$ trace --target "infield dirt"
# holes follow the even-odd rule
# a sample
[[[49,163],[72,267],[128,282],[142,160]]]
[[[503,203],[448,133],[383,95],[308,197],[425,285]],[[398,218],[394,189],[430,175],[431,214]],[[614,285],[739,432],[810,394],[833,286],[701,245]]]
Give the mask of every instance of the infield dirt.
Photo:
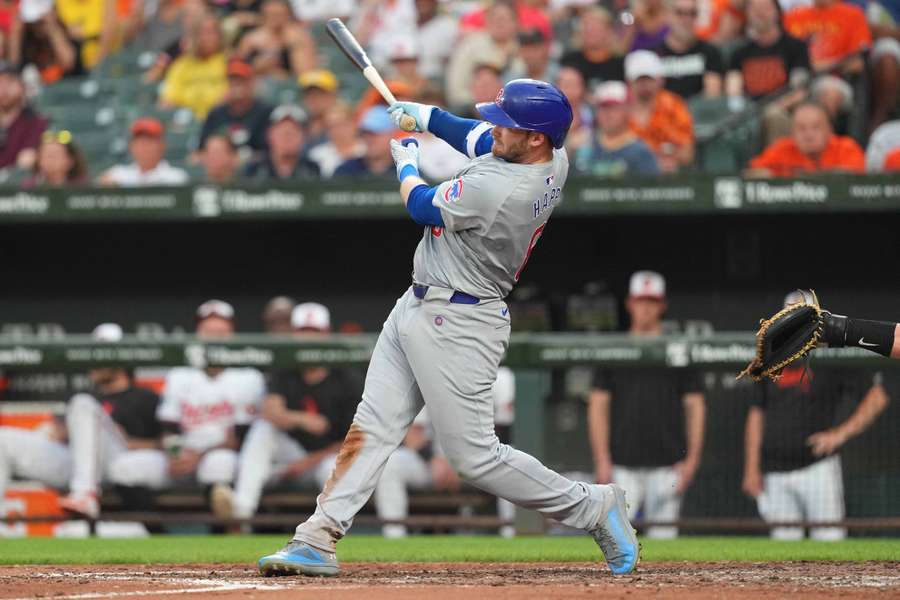
[[[344,565],[342,575],[332,578],[261,578],[250,565],[197,564],[181,565],[16,566],[0,568],[0,598],[54,598],[60,600],[98,598],[248,598],[404,600],[414,598],[432,600],[499,598],[511,600],[589,598],[767,599],[772,598],[900,598],[900,562],[858,562],[730,563],[648,563],[633,575],[613,579],[603,565],[588,563],[531,564],[525,563],[400,563],[388,564],[352,563]]]

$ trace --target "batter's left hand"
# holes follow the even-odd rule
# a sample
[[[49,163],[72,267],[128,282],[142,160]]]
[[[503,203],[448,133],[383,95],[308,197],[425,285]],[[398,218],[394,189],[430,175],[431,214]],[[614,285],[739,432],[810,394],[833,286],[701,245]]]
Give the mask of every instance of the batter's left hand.
[[[807,445],[811,447],[812,454],[816,457],[821,457],[829,455],[833,453],[837,450],[847,441],[847,437],[838,429],[831,429],[812,434],[807,439]]]
[[[391,153],[396,166],[398,178],[402,170],[406,165],[412,165],[418,172],[419,150],[418,142],[412,138],[406,138],[401,141],[393,140],[390,141]]]

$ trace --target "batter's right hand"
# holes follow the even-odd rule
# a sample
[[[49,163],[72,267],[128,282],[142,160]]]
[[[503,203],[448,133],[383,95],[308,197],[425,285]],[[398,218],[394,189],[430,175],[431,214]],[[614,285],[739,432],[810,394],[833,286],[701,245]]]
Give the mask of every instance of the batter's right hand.
[[[432,112],[436,107],[434,106],[411,102],[395,102],[389,106],[388,111],[393,121],[398,128],[401,128],[400,121],[403,115],[407,114],[413,117],[416,122],[416,127],[414,131],[421,132],[427,131],[430,118]]]

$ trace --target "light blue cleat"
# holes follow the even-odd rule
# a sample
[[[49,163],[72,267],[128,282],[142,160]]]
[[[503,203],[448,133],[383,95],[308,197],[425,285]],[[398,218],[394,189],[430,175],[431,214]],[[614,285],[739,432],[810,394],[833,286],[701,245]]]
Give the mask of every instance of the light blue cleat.
[[[261,575],[266,576],[284,576],[295,575],[318,576],[333,576],[338,574],[340,570],[335,554],[321,551],[301,541],[292,540],[281,550],[273,554],[262,557],[258,562],[258,568]]]
[[[622,575],[630,573],[635,569],[640,559],[640,547],[634,530],[627,518],[627,508],[624,489],[612,483],[611,487],[614,497],[613,504],[604,519],[589,531],[601,550],[611,570],[614,575]]]

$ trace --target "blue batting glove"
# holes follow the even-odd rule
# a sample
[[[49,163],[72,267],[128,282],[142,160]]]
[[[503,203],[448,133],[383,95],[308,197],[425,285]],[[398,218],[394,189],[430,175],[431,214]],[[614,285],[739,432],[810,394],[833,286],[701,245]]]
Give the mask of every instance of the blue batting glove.
[[[391,154],[395,163],[398,179],[402,182],[407,176],[418,176],[419,144],[414,138],[406,138],[401,141],[393,140],[390,141]]]
[[[415,131],[422,132],[427,131],[429,122],[434,106],[410,102],[395,102],[389,106],[388,110],[391,117],[396,126],[400,129],[400,120],[405,113],[415,118],[416,122],[416,127]]]

